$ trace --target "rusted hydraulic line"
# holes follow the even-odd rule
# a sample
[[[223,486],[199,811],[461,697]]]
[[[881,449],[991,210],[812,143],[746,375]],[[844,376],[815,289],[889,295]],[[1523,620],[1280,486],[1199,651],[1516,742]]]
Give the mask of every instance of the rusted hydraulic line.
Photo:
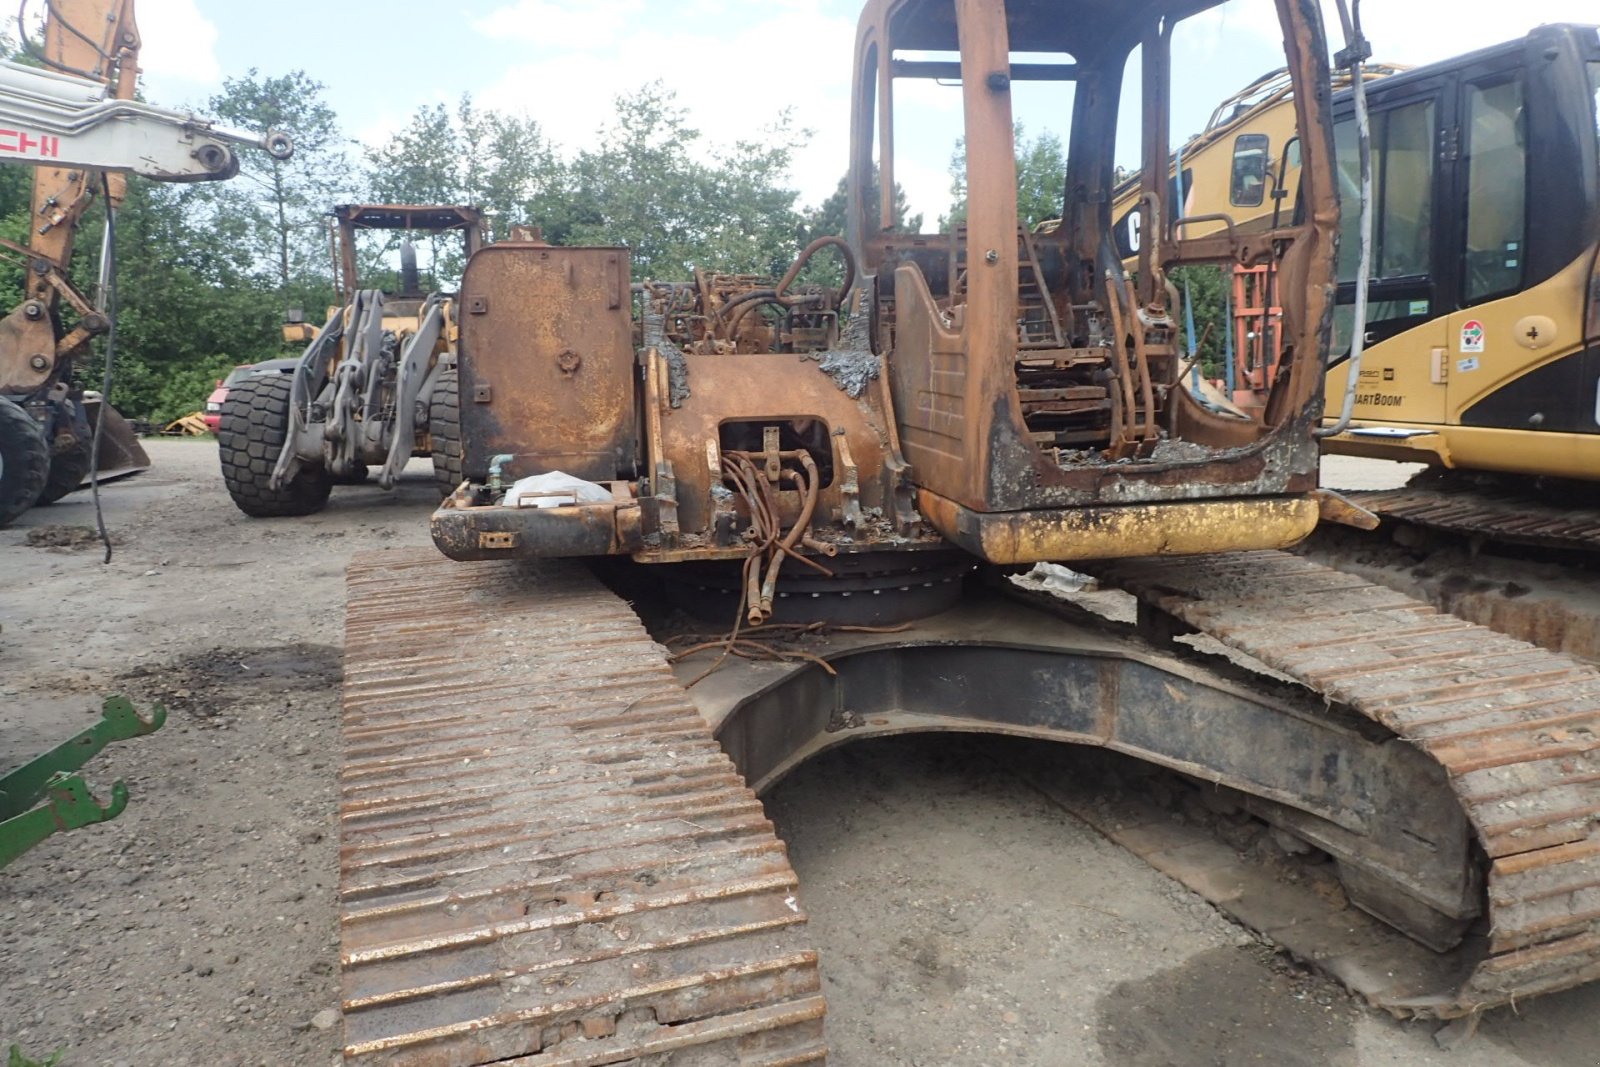
[[[671,677],[662,655],[624,603],[577,565],[462,567],[429,551],[378,553],[355,562],[349,574],[341,828],[341,932],[347,1064],[461,1065],[512,1062],[534,1067],[622,1063],[793,1065],[824,1062],[817,956],[806,945],[795,876],[758,803]]]
[[[1097,568],[1099,576],[1134,593],[1148,606],[1245,653],[1394,732],[1444,767],[1485,857],[1486,914],[1467,940],[1481,939],[1480,957],[1455,990],[1390,1005],[1449,1017],[1600,979],[1600,671],[1560,655],[1439,614],[1431,607],[1360,579],[1285,553],[1254,552],[1179,560],[1135,560]]]

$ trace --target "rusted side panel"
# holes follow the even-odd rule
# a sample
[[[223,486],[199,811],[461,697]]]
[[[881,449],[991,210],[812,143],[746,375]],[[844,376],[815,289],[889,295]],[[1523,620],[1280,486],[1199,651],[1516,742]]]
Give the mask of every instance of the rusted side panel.
[[[710,462],[717,457],[720,428],[725,424],[743,422],[790,426],[822,420],[833,448],[834,479],[821,489],[815,518],[819,525],[842,521],[845,507],[843,463],[838,441],[844,440],[858,473],[859,505],[868,509],[885,507],[886,418],[877,405],[878,388],[865,389],[859,398],[853,398],[813,359],[798,355],[773,353],[704,355],[684,354],[690,391],[675,407],[667,406],[660,419],[661,454],[672,460],[677,486],[678,522],[685,532],[706,532],[712,523],[712,487],[723,488],[720,468],[714,471]],[[798,494],[785,493],[795,512],[799,509]]]
[[[472,257],[465,273],[459,307],[460,331],[459,364],[464,472],[469,479],[485,480],[495,455],[513,456],[501,469],[507,479],[556,470],[594,481],[607,481],[632,468],[636,444],[629,256],[623,248],[559,248],[533,244],[502,243],[486,247]]]
[[[669,672],[662,654],[625,604],[578,565],[454,564],[428,551],[369,553],[350,566],[344,694],[345,761],[341,777],[341,955],[346,1063],[450,1067],[509,1062],[543,1067],[658,1062],[694,1067],[819,1064],[826,1058],[816,954],[806,947],[794,873],[761,808]]]

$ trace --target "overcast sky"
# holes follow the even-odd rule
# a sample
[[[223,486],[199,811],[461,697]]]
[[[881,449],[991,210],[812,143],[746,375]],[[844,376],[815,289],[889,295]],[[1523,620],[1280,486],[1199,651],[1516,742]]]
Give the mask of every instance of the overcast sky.
[[[137,0],[147,100],[167,106],[202,104],[226,76],[254,68],[271,75],[299,68],[323,83],[346,132],[360,143],[379,143],[420,105],[453,101],[468,92],[481,104],[534,117],[554,141],[569,147],[590,143],[612,112],[612,97],[658,78],[675,91],[696,125],[709,136],[726,140],[758,134],[786,106],[810,136],[796,135],[794,182],[804,204],[816,203],[830,192],[845,168],[850,73],[858,0],[681,0],[672,4],[627,0],[316,0]],[[1377,59],[1417,65],[1520,36],[1541,22],[1600,22],[1598,0],[1527,0],[1506,4],[1393,0],[1365,0],[1362,16]],[[1221,99],[1282,62],[1272,0],[1232,0],[1179,27],[1175,35],[1174,134],[1196,133]],[[957,91],[929,85],[904,95],[901,134],[922,134],[917,148],[900,147],[897,176],[917,207],[934,219],[948,203],[948,161],[959,118]],[[1065,91],[1032,86],[1034,96],[1017,95],[1018,115],[1032,130],[1064,124]],[[1335,44],[1339,26],[1332,0],[1323,0]]]

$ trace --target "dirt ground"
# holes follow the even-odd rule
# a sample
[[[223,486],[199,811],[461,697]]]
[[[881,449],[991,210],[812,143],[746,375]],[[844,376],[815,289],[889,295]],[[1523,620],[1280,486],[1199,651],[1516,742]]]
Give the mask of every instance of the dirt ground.
[[[261,522],[240,516],[223,493],[211,441],[153,441],[154,471],[104,491],[107,518],[120,542],[111,565],[64,533],[37,530],[93,523],[86,497],[34,511],[0,536],[0,766],[86,725],[103,695],[119,692],[172,709],[159,734],[111,747],[87,768],[100,796],[121,776],[134,795],[121,819],[51,839],[0,874],[0,1055],[13,1042],[38,1059],[61,1047],[64,1065],[320,1065],[338,1062],[335,792],[344,568],[353,551],[425,544],[432,485],[420,466],[394,494],[371,487],[337,488],[328,511],[304,520]],[[790,846],[824,968],[833,1062],[844,1065],[995,1064],[1130,1067],[1269,1065],[1356,1067],[1594,1067],[1600,986],[1545,998],[1487,1016],[1476,1038],[1446,1053],[1434,1043],[1435,1025],[1401,1024],[1359,1006],[1342,989],[1280,955],[1038,794],[1015,768],[1065,755],[1016,742],[914,738],[847,745],[802,768],[768,798],[768,809]],[[1381,482],[1393,472],[1361,468],[1360,480]]]

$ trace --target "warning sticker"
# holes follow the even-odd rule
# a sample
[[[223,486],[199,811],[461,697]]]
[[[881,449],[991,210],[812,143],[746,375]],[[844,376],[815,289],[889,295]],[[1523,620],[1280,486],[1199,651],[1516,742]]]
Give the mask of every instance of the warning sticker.
[[[1481,322],[1477,320],[1466,320],[1461,329],[1459,351],[1464,352],[1484,352],[1484,328]]]

